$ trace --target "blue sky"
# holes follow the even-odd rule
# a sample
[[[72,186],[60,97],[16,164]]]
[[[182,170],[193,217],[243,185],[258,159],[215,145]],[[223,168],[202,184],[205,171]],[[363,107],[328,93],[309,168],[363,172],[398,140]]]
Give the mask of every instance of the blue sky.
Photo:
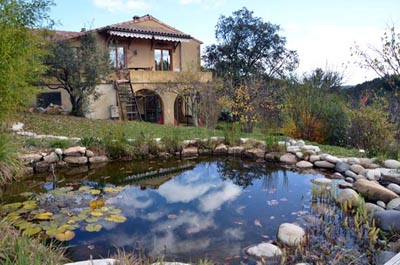
[[[274,24],[279,24],[282,29],[281,34],[287,38],[287,46],[299,53],[300,61],[299,74],[310,71],[318,67],[344,72],[345,76],[344,84],[357,84],[375,77],[372,72],[360,69],[354,64],[355,58],[350,56],[350,48],[355,42],[366,49],[368,45],[379,47],[380,39],[388,25],[394,25],[400,29],[400,0],[251,0],[108,0],[55,0],[56,6],[51,9],[51,17],[59,22],[55,29],[78,31],[83,27],[90,28],[95,28],[132,19],[134,15],[150,14],[158,19],[187,33],[203,41],[205,46],[215,42],[214,36],[215,26],[220,15],[230,16],[233,12],[245,6],[257,16]]]

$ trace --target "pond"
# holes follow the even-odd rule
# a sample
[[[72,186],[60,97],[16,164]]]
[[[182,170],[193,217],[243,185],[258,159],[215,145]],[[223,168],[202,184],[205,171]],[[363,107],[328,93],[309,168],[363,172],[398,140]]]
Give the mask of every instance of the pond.
[[[313,215],[311,199],[312,178],[323,177],[319,174],[303,174],[285,169],[277,165],[236,159],[215,159],[211,161],[203,160],[152,162],[134,162],[114,163],[82,173],[77,169],[55,172],[58,182],[58,187],[69,187],[63,191],[69,193],[74,191],[94,189],[99,190],[100,194],[94,192],[84,195],[71,195],[61,203],[56,200],[43,202],[44,196],[40,197],[41,205],[57,204],[48,208],[53,213],[62,212],[69,208],[68,216],[78,215],[84,204],[103,195],[104,208],[126,218],[118,222],[96,218],[93,223],[100,224],[99,232],[88,232],[85,228],[89,222],[85,223],[80,218],[74,221],[74,238],[64,244],[72,247],[68,249],[68,256],[73,260],[106,257],[115,252],[115,247],[129,251],[139,251],[150,257],[165,256],[165,260],[172,260],[186,262],[195,262],[206,257],[220,263],[229,261],[235,263],[249,259],[243,250],[251,245],[274,240],[279,224],[286,222],[301,222]],[[37,175],[18,184],[9,187],[3,196],[4,204],[22,200],[21,192],[24,196],[34,196],[25,192],[45,193],[47,189],[52,189],[51,174]],[[155,174],[161,167],[163,174]]]

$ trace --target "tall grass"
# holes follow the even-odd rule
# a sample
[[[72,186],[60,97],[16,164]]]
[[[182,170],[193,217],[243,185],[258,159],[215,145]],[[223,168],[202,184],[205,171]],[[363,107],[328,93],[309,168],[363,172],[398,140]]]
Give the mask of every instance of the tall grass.
[[[23,265],[64,264],[66,260],[63,255],[64,254],[64,250],[52,244],[45,246],[38,239],[20,235],[20,232],[5,222],[0,220],[0,264],[7,265]]]
[[[23,170],[23,165],[21,161],[17,157],[17,147],[13,143],[10,137],[0,132],[0,186],[4,185],[21,175]]]

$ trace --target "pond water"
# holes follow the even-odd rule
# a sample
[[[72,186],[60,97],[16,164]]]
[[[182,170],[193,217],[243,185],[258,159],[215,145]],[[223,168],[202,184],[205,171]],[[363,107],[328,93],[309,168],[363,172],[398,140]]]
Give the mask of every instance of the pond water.
[[[236,263],[248,258],[244,252],[245,247],[274,239],[279,225],[285,222],[302,222],[305,217],[313,214],[311,202],[311,179],[323,176],[289,171],[276,165],[232,159],[221,159],[210,161],[201,160],[154,162],[136,162],[114,163],[82,173],[67,171],[56,171],[59,186],[69,186],[76,190],[83,185],[101,190],[105,187],[122,187],[111,196],[104,196],[105,206],[120,209],[122,215],[126,217],[126,221],[121,223],[102,220],[98,222],[102,227],[99,232],[86,232],[83,225],[77,226],[74,239],[64,244],[70,247],[67,254],[73,260],[88,259],[92,254],[93,258],[106,257],[115,252],[115,247],[130,251],[140,251],[150,257],[165,256],[165,260],[173,260],[185,262],[195,262],[206,257],[217,262],[231,261]],[[21,200],[20,193],[28,191],[41,192],[52,187],[50,173],[25,180],[24,185],[19,184],[10,186],[3,196],[4,204]],[[176,171],[163,170],[164,174],[145,177],[139,173],[179,167]],[[67,205],[59,205],[53,211],[62,210]],[[74,204],[75,211],[80,209]]]

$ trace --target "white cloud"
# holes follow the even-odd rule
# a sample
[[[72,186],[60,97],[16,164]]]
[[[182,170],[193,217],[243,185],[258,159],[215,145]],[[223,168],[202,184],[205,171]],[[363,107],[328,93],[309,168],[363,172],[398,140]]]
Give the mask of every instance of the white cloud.
[[[140,10],[148,9],[150,7],[148,3],[146,1],[142,0],[93,0],[93,4],[97,7],[105,9],[110,12],[122,12],[127,13],[135,11]]]
[[[214,191],[201,198],[200,199],[200,209],[205,212],[210,212],[215,210],[221,206],[223,204],[229,201],[232,201],[236,199],[241,193],[241,188],[229,182],[225,182],[222,186],[222,188]]]
[[[208,9],[211,8],[221,7],[227,1],[225,0],[179,0],[180,4],[186,5],[193,4],[199,4],[203,7]]]

